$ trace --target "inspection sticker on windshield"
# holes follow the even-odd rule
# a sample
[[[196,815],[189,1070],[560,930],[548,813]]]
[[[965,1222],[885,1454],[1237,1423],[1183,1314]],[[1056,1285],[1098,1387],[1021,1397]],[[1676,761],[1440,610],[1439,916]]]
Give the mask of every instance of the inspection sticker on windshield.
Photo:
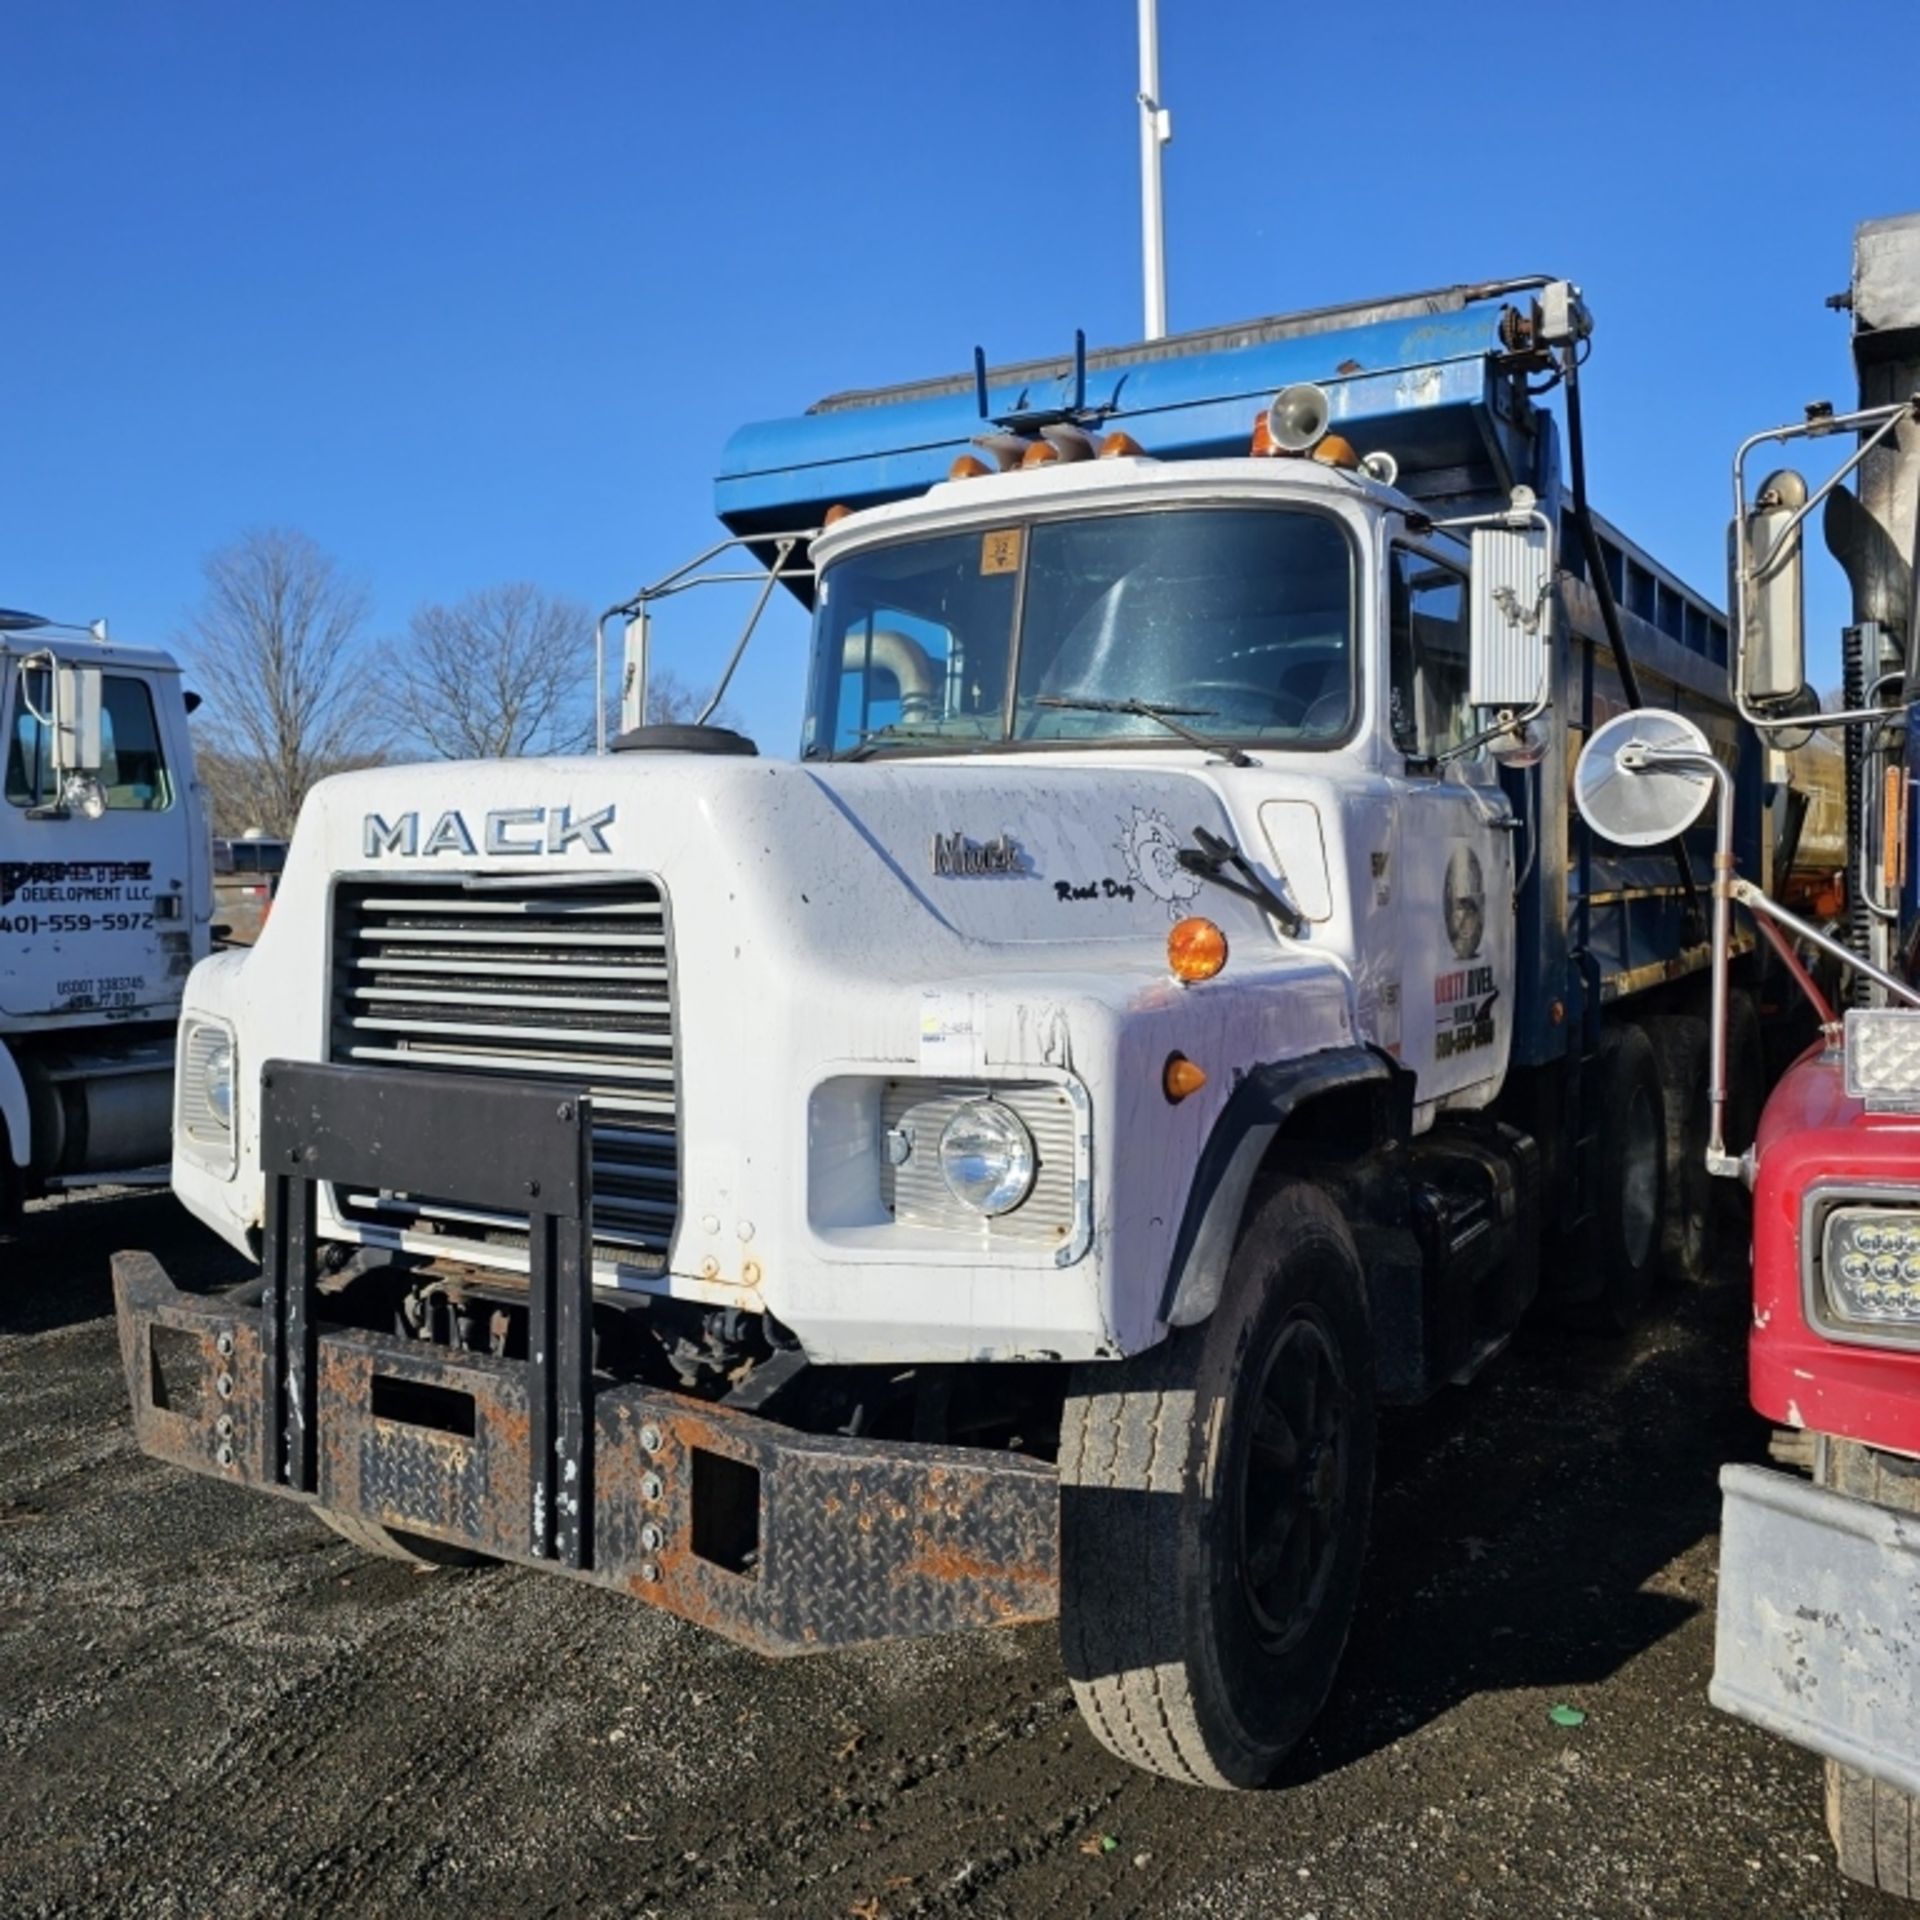
[[[964,1076],[979,1073],[984,1065],[984,1003],[980,994],[928,989],[922,994],[919,1051],[919,1063],[923,1071]]]
[[[980,572],[984,576],[1018,572],[1022,546],[1022,529],[1016,528],[990,531],[983,535]]]

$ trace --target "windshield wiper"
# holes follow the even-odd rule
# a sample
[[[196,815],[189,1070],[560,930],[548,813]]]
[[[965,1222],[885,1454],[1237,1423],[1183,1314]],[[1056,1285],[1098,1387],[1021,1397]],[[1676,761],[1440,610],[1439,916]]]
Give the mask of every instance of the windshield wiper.
[[[1040,695],[1034,700],[1033,705],[1062,710],[1133,715],[1154,720],[1189,743],[1220,756],[1226,764],[1242,768],[1258,764],[1240,748],[1210,738],[1182,723],[1183,718],[1217,718],[1216,711],[1155,704],[1135,699],[1120,699],[1051,695]]]
[[[1300,938],[1306,922],[1296,906],[1259,874],[1236,845],[1198,825],[1191,831],[1195,846],[1178,850],[1176,860],[1183,871],[1190,872],[1250,901],[1272,915],[1289,937]],[[1241,878],[1229,878],[1227,872],[1230,867]]]

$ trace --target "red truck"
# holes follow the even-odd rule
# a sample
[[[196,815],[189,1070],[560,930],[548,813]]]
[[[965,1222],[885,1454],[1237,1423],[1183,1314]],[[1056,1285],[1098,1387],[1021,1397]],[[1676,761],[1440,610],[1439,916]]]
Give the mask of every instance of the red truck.
[[[1715,871],[1718,1001],[1725,1005],[1726,934],[1734,905],[1746,905],[1815,1009],[1820,1035],[1774,1086],[1751,1149],[1736,1158],[1724,1149],[1725,1017],[1717,1041],[1710,1171],[1742,1179],[1753,1193],[1750,1388],[1754,1407],[1781,1431],[1772,1466],[1726,1465],[1713,1703],[1824,1757],[1828,1822],[1844,1874],[1889,1893],[1920,1899],[1920,992],[1920,914],[1910,796],[1920,765],[1920,732],[1907,719],[1920,681],[1915,565],[1920,465],[1920,214],[1866,223],[1856,231],[1851,289],[1830,303],[1849,311],[1859,395],[1851,413],[1814,405],[1801,423],[1752,436],[1734,459],[1733,674],[1741,711],[1783,759],[1814,727],[1846,747],[1844,871],[1808,894],[1824,925],[1797,919],[1735,873],[1730,856]],[[1579,780],[1590,825],[1613,836],[1675,832],[1731,783],[1675,716],[1626,715],[1594,737]],[[1815,511],[1852,591],[1852,620],[1841,636],[1842,690],[1824,711],[1806,686],[1801,533]],[[1851,453],[1820,486],[1784,470],[1748,486],[1747,460],[1769,442],[1854,435]]]

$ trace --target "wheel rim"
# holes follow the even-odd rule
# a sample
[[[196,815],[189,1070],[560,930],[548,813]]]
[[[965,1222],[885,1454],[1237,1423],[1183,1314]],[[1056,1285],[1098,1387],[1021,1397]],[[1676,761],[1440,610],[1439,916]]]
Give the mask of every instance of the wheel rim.
[[[1270,1349],[1254,1400],[1248,1442],[1242,1451],[1238,1560],[1242,1590],[1257,1629],[1274,1652],[1294,1644],[1311,1626],[1332,1576],[1347,1501],[1350,1452],[1350,1402],[1331,1335],[1317,1315],[1301,1309],[1284,1324]]]
[[[1622,1188],[1622,1238],[1631,1265],[1637,1270],[1648,1258],[1657,1224],[1659,1171],[1662,1148],[1660,1123],[1646,1089],[1638,1089],[1630,1100],[1625,1131]]]

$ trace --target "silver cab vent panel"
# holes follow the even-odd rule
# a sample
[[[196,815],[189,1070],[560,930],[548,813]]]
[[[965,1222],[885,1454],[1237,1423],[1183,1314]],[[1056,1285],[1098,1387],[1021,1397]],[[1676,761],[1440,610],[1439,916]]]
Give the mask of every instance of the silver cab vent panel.
[[[334,892],[330,1057],[336,1064],[531,1077],[588,1087],[593,1101],[594,1240],[597,1261],[653,1271],[663,1270],[679,1208],[677,1060],[668,905],[657,883],[627,880],[602,887],[554,886],[529,875],[523,888],[483,890],[409,875],[389,883],[346,882]],[[452,1256],[499,1259],[526,1250],[526,1216],[502,1194],[500,1207],[451,1206],[433,1197],[337,1190],[335,1200],[344,1218],[434,1239]]]

